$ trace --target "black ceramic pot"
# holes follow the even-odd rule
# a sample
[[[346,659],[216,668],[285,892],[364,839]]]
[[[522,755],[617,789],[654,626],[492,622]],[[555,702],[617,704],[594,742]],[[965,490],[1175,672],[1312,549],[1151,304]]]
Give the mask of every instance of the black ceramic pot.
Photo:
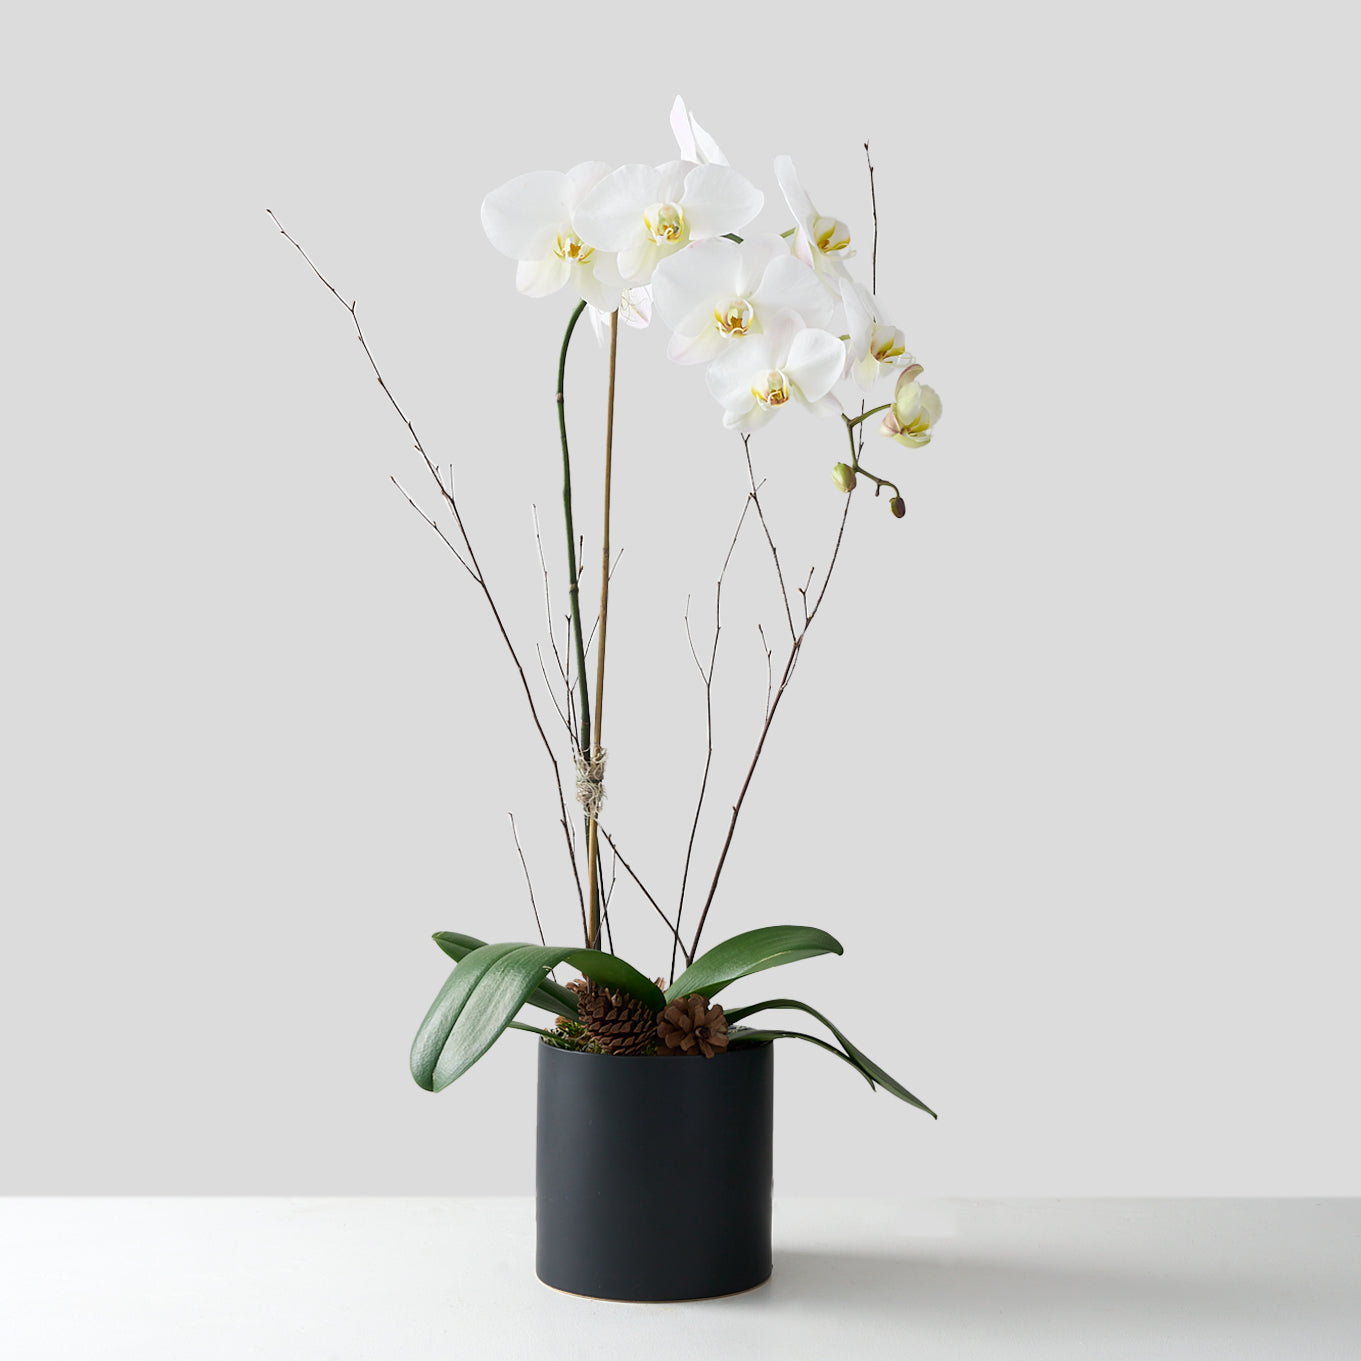
[[[771,1227],[773,1104],[773,1044],[767,1042],[712,1057],[613,1057],[539,1046],[537,1132],[537,1275],[545,1284],[571,1293],[613,1300],[668,1301],[721,1296],[765,1282],[772,1270]]]

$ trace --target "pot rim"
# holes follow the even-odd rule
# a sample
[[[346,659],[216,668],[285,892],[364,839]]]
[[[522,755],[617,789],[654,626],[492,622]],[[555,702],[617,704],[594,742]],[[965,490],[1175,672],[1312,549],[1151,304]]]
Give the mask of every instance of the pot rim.
[[[749,1052],[758,1052],[773,1045],[774,1039],[765,1039],[757,1041],[743,1043],[739,1048],[722,1050],[708,1059],[692,1055],[614,1055],[606,1053],[595,1053],[583,1050],[566,1049],[543,1040],[539,1041],[540,1048],[569,1058],[599,1060],[640,1059],[655,1059],[661,1057],[699,1058],[704,1062],[708,1063]]]

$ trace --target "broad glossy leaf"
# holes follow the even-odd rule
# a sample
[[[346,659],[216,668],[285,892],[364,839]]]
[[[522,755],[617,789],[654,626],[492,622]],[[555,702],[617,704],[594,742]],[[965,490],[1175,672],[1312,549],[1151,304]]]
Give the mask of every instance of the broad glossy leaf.
[[[558,1015],[565,1015],[572,1019],[578,1016],[577,994],[549,979],[545,980],[528,999],[528,1003]],[[474,949],[482,947],[486,942],[472,936],[454,932],[436,932],[433,938],[443,951],[457,962]]]
[[[569,962],[587,978],[637,997],[656,1012],[665,1005],[661,990],[623,960],[604,952],[570,947],[512,944],[477,946],[458,964],[422,1023],[412,1050],[412,1073],[418,1084],[429,1090],[442,1090],[465,1072],[488,1050],[543,981],[548,971],[558,963]]]
[[[517,943],[480,946],[468,952],[446,980],[427,1012],[414,1039],[410,1057],[411,1072],[418,1085],[428,1090],[434,1090],[435,1070],[445,1043],[474,990],[486,973],[496,961],[526,947]]]
[[[834,1035],[843,1047],[847,1056],[871,1081],[871,1085],[877,1083],[897,1097],[937,1118],[935,1113],[852,1044],[842,1032],[822,1014],[807,1004],[791,999],[774,999],[725,1012],[730,1024],[739,1022],[746,1017],[758,1012],[771,1009],[794,1009],[810,1015],[822,1022]]]
[[[588,950],[578,947],[561,954],[561,961],[572,964],[585,977],[614,990],[621,990],[646,1004],[652,1010],[658,1012],[665,1008],[666,1000],[661,990],[653,980],[646,977],[621,958],[600,950]],[[553,951],[559,947],[546,947]]]
[[[757,929],[737,935],[715,946],[695,960],[666,990],[667,1002],[696,992],[711,998],[721,989],[737,979],[753,973],[809,957],[827,953],[842,954],[844,949],[835,938],[818,928],[793,926],[776,926]]]
[[[876,1084],[856,1063],[840,1050],[818,1038],[804,1033],[782,1030],[760,1030],[743,1028],[738,1034],[730,1030],[730,1048],[739,1047],[741,1042],[753,1042],[783,1038],[794,1038],[801,1039],[823,1048],[850,1066],[874,1088]]]

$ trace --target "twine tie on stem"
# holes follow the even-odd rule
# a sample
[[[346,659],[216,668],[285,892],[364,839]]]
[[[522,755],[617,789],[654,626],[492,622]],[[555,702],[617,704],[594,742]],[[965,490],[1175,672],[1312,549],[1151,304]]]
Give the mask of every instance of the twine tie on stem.
[[[576,780],[576,798],[590,819],[595,820],[605,799],[604,778],[607,750],[599,749],[592,760],[580,754],[575,757]]]

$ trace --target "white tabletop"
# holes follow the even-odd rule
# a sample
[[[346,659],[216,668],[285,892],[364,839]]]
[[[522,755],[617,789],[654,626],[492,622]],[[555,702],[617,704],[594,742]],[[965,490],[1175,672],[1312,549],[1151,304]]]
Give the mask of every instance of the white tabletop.
[[[531,1199],[69,1199],[0,1199],[0,1356],[18,1361],[154,1361],[257,1357],[307,1361],[377,1358],[509,1361],[650,1354],[743,1361],[753,1358],[956,1358],[1182,1358],[1347,1358],[1361,1357],[1361,1200],[1312,1200],[776,1201],[774,1276],[765,1287],[723,1300],[672,1305],[609,1304],[560,1294],[540,1285],[533,1273],[533,1204]],[[658,1252],[693,1251],[700,1231],[679,1225],[663,1233]]]

